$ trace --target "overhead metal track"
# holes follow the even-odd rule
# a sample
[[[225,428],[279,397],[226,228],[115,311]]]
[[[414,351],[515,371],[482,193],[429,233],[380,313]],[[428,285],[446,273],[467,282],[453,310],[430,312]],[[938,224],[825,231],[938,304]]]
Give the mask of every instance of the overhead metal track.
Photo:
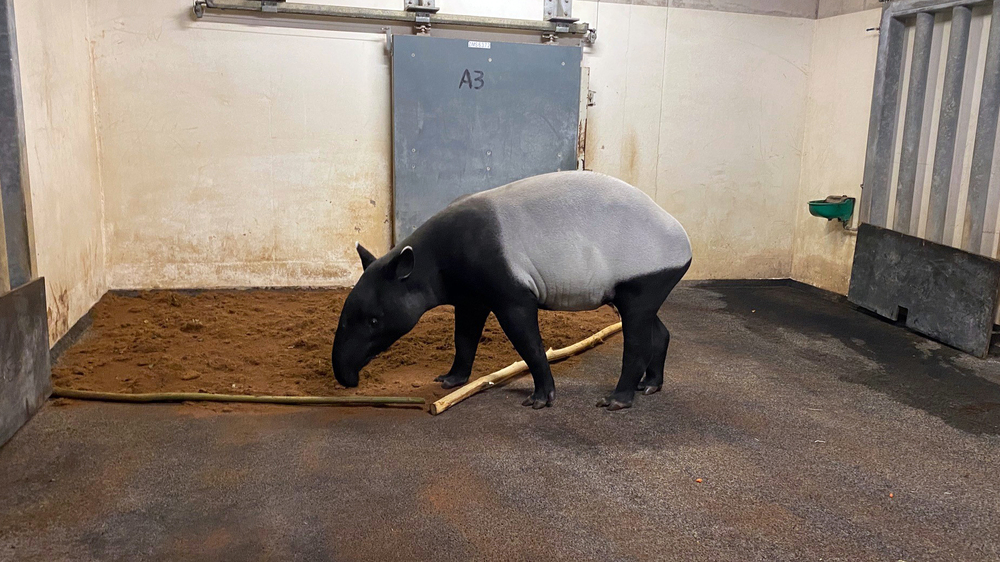
[[[209,10],[236,11],[303,16],[315,16],[348,20],[365,20],[375,22],[396,22],[422,26],[452,26],[486,28],[519,31],[539,32],[546,36],[578,36],[589,42],[596,41],[596,30],[584,22],[545,21],[446,14],[422,12],[310,4],[269,0],[196,0],[193,7],[194,13],[200,19]]]

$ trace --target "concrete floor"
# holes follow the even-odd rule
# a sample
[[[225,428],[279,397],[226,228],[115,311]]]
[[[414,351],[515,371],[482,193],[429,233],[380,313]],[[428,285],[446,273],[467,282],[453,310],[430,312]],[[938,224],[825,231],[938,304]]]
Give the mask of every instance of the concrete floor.
[[[0,560],[390,560],[546,559],[595,560],[999,560],[1000,551],[1000,361],[974,359],[853,309],[844,300],[806,288],[705,285],[679,287],[662,313],[673,333],[665,393],[638,399],[633,409],[611,413],[592,406],[617,380],[620,338],[556,368],[557,406],[537,412],[519,406],[528,380],[481,394],[436,418],[419,411],[358,408],[234,407],[231,412],[181,405],[49,404],[0,451]]]

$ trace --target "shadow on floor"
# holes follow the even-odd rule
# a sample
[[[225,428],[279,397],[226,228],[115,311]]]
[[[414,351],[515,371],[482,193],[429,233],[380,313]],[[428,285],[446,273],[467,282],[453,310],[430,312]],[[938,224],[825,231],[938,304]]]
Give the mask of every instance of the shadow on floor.
[[[796,350],[803,361],[820,362],[830,372],[842,380],[867,386],[890,396],[895,400],[935,415],[954,427],[973,433],[1000,434],[1000,386],[985,377],[1000,372],[996,347],[988,358],[980,359],[934,341],[849,303],[846,298],[796,283],[784,287],[760,287],[753,291],[727,284],[700,284],[723,295],[727,311],[743,318],[748,328],[765,337],[773,336],[775,326],[807,335],[832,337],[878,365],[873,369],[834,360],[824,362],[822,352],[803,349]]]

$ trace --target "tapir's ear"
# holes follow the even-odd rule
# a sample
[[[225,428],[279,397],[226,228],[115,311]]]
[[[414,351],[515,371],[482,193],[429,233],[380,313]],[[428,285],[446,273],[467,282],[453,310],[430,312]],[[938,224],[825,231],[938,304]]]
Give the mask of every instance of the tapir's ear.
[[[414,253],[412,247],[406,245],[393,260],[393,265],[396,279],[403,280],[407,278],[412,272],[414,268]]]
[[[356,241],[356,249],[360,257],[362,264],[363,269],[367,269],[371,263],[373,263],[377,258],[366,249],[358,243]]]

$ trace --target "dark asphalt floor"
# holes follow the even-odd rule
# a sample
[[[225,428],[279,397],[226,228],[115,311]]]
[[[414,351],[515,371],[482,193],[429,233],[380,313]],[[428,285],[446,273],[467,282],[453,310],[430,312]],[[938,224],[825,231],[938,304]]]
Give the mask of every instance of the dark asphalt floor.
[[[620,338],[556,368],[556,406],[536,412],[518,405],[530,386],[528,379],[478,395],[436,418],[420,410],[358,408],[233,406],[231,413],[185,405],[49,404],[0,451],[0,560],[722,560],[979,561],[1000,559],[1000,359],[975,359],[854,309],[841,298],[798,286],[770,287],[709,284],[679,287],[661,314],[673,334],[664,393],[638,397],[634,408],[612,413],[592,406],[617,380]]]

